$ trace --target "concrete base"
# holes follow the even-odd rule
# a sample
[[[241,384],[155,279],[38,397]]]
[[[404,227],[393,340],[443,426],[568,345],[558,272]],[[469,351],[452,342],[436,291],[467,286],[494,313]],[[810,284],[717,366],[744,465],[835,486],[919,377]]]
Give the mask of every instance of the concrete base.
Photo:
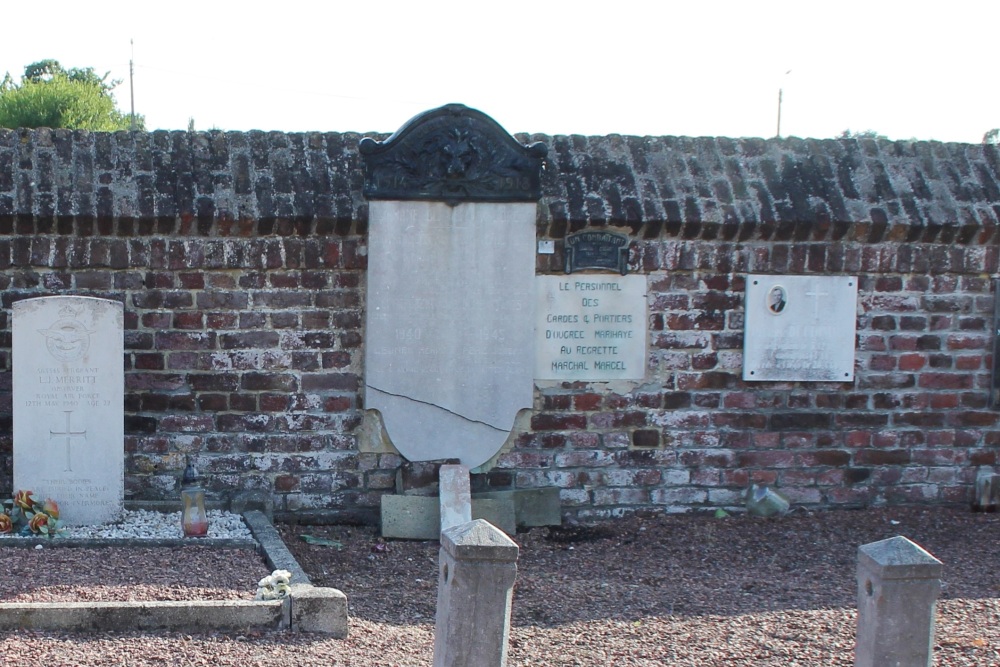
[[[559,489],[554,487],[508,490],[473,493],[473,500],[480,499],[511,499],[514,504],[516,527],[523,528],[561,525],[562,519],[560,493]]]
[[[339,590],[332,588],[308,586],[292,586],[290,620],[293,631],[324,633],[339,638],[346,638],[348,633],[348,608],[346,595]]]
[[[435,497],[400,495],[383,495],[381,506],[381,533],[383,537],[401,539],[435,540],[440,538],[440,514],[439,499]],[[472,519],[485,519],[509,535],[516,535],[515,510],[513,499],[491,499],[474,497],[472,501]]]

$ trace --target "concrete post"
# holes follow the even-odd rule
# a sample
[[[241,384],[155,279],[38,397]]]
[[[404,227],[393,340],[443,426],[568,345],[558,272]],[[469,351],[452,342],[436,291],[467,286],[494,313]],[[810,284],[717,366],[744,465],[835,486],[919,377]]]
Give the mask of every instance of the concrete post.
[[[442,531],[439,558],[439,582],[434,649],[434,667],[503,667],[506,663],[512,596],[519,548],[508,536],[485,520],[479,519]]]
[[[472,521],[472,508],[469,467],[462,465],[441,465],[439,474],[440,531]]]
[[[942,563],[918,545],[904,537],[898,536],[892,538],[860,546],[858,550],[857,580],[858,584],[858,621],[854,667],[927,667],[931,666],[935,605],[939,593]]]

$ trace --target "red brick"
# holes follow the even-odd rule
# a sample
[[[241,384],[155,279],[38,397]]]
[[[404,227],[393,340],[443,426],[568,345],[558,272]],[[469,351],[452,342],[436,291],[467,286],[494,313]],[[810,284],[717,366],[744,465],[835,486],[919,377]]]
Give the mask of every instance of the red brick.
[[[582,429],[586,428],[587,423],[587,419],[585,415],[573,414],[561,414],[539,413],[533,415],[531,419],[531,428],[537,431]]]
[[[162,354],[150,353],[134,353],[134,368],[144,370],[163,370],[165,366],[164,362],[164,358]]]
[[[724,407],[728,409],[751,409],[756,407],[758,394],[755,392],[731,392],[724,395],[723,402]]]
[[[909,450],[903,449],[860,449],[855,454],[855,463],[862,465],[893,465],[908,464],[911,459]]]
[[[593,411],[599,409],[601,402],[601,395],[593,393],[586,393],[584,394],[577,394],[573,396],[573,406],[576,411]]]
[[[805,466],[834,466],[838,467],[846,465],[851,461],[851,452],[840,450],[818,450],[811,452],[802,452],[799,456],[800,463]]]
[[[325,397],[323,404],[323,408],[325,412],[344,412],[354,408],[354,402],[352,398],[344,396]]]
[[[572,408],[572,396],[567,394],[558,394],[556,395],[548,394],[542,396],[543,404],[543,409],[548,410],[568,410]]]
[[[149,312],[142,314],[140,321],[143,327],[151,329],[170,329],[172,317],[170,313],[164,312]]]
[[[983,411],[982,412],[970,411],[959,412],[947,415],[947,420],[950,425],[958,427],[987,427],[996,426],[1000,417],[1000,413]]]
[[[955,360],[955,370],[978,370],[983,366],[984,358],[980,355],[964,355],[962,356],[958,356]]]
[[[224,333],[219,335],[219,347],[224,350],[229,349],[277,349],[279,346],[279,334],[275,332],[265,331],[247,331],[249,332],[231,333]]]
[[[274,481],[274,490],[278,492],[289,492],[297,489],[299,482],[299,478],[294,475],[278,475]]]
[[[891,355],[873,355],[869,361],[869,368],[873,370],[882,371],[889,371],[894,370],[897,366],[897,356],[889,354]]]
[[[280,412],[288,409],[290,402],[288,394],[262,394],[258,400],[260,410],[266,412]]]
[[[933,410],[952,409],[958,407],[959,403],[959,395],[952,393],[945,394],[936,394],[931,397],[929,405]]]
[[[973,376],[964,374],[952,373],[922,372],[918,378],[918,386],[922,388],[935,389],[968,389],[973,387]]]
[[[793,453],[779,450],[769,450],[767,451],[761,451],[741,452],[737,457],[737,465],[741,467],[753,468],[757,467],[772,468],[785,468],[793,466],[795,462],[795,456]]]
[[[325,390],[346,391],[356,391],[360,385],[360,381],[357,375],[349,373],[331,373],[315,373],[303,374],[301,377],[301,389],[304,391],[321,391]]]
[[[989,348],[991,344],[990,338],[984,335],[966,334],[953,334],[947,337],[947,348],[950,350],[984,350]]]
[[[920,354],[902,354],[898,360],[898,366],[901,371],[920,371],[926,364],[926,358]]]
[[[204,329],[204,315],[200,312],[176,312],[173,317],[173,326],[177,329]]]

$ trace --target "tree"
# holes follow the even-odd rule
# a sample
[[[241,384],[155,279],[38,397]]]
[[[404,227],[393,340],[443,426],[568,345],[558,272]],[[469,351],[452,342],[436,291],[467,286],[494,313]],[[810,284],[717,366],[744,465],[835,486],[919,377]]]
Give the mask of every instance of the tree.
[[[8,72],[0,86],[0,128],[34,128],[41,127],[113,131],[131,129],[130,116],[119,111],[112,92],[121,80],[108,80],[109,72],[100,77],[91,67],[64,69],[57,60],[47,59],[26,66],[21,82],[16,84]],[[136,129],[144,129],[144,118],[136,116]]]
[[[1000,144],[1000,128],[995,128],[985,132],[982,141],[983,144],[989,144],[996,145]]]
[[[841,139],[881,139],[888,140],[887,136],[870,129],[862,131],[853,131],[849,129],[846,129],[836,138]]]

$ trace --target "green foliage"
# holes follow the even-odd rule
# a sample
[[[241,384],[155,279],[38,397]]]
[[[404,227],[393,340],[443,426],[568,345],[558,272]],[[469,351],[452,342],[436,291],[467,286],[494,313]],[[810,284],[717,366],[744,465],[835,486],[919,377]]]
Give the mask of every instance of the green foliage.
[[[853,131],[849,129],[846,129],[836,138],[841,139],[882,139],[886,140],[889,138],[886,135],[880,134],[875,131],[870,129],[862,131]]]
[[[112,91],[121,81],[108,80],[108,72],[102,78],[91,68],[75,68],[65,69],[55,60],[48,59],[27,65],[20,83],[15,83],[8,73],[0,85],[0,128],[36,128],[41,127],[111,131],[131,129],[130,118],[118,110]],[[136,129],[144,129],[144,118],[137,116]]]
[[[1000,144],[1000,128],[995,128],[990,130],[989,130],[984,134],[982,142],[983,144],[987,144],[996,145]]]

